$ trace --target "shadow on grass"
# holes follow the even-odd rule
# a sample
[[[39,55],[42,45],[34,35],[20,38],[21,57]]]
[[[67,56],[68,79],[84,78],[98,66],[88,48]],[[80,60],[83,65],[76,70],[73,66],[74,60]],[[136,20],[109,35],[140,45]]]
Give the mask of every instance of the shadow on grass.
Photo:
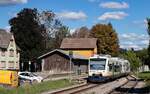
[[[124,94],[128,93],[131,94],[150,94],[150,81],[146,81],[146,86],[141,88],[132,88],[124,87],[120,87],[116,89],[115,90],[115,91],[120,92]],[[143,80],[138,80],[138,82],[141,81]],[[129,80],[132,81],[136,81],[134,80]]]
[[[136,94],[134,93],[139,94],[149,94],[150,92],[150,87],[146,87],[142,88],[132,88],[134,89],[128,88],[120,88],[116,89],[116,91],[124,93],[128,93],[127,92],[130,94],[131,93]]]

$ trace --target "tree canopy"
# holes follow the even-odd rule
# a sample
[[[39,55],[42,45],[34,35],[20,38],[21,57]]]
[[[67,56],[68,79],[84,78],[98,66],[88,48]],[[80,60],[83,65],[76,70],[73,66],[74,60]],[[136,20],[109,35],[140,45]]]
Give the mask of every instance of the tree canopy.
[[[149,64],[148,59],[149,58],[148,55],[148,50],[147,49],[143,49],[135,52],[136,54],[142,62],[144,64],[148,65]]]
[[[129,59],[131,70],[132,71],[138,71],[138,69],[141,65],[141,61],[137,56],[135,52],[131,51],[127,51],[127,52],[123,54],[123,58],[124,56],[128,61]]]
[[[44,38],[43,34],[42,34],[44,30],[44,27],[38,23],[38,13],[37,9],[30,9],[26,8],[22,10],[17,14],[17,16],[11,19],[10,20],[9,22],[11,27],[11,31],[14,35],[16,42],[16,43],[21,49],[21,60],[26,61],[31,60],[35,58],[41,53],[44,48],[44,43],[43,45],[44,41],[43,43]]]
[[[21,49],[21,59],[23,62],[26,61],[32,60],[36,58],[40,55],[45,52],[59,47],[63,38],[69,36],[69,28],[64,25],[57,19],[56,20],[55,15],[53,12],[49,11],[38,12],[38,10],[37,9],[23,8],[17,15],[17,16],[10,19],[9,23],[11,27],[11,31],[14,35],[16,42],[16,43]]]
[[[39,17],[40,19],[40,24],[41,24],[45,27],[46,31],[45,38],[46,36],[46,43],[45,41],[46,49],[48,50],[52,50],[60,47],[61,43],[61,41],[62,41],[64,37],[69,37],[70,35],[70,31],[68,27],[62,24],[59,20],[55,18],[55,14],[51,11],[43,11]]]
[[[149,40],[148,53],[148,62],[150,62],[150,18],[147,18],[147,24],[148,28],[147,31],[149,36]],[[147,63],[149,67],[150,69],[150,63]]]
[[[117,34],[110,23],[108,24],[97,24],[93,26],[90,32],[90,36],[96,38],[98,38],[97,49],[98,47],[98,54],[109,54],[113,56],[117,56],[117,54],[118,56],[119,46],[118,42],[119,42]]]
[[[85,38],[89,37],[90,30],[85,26],[80,28],[75,30],[75,32],[73,32],[72,37],[75,38]]]

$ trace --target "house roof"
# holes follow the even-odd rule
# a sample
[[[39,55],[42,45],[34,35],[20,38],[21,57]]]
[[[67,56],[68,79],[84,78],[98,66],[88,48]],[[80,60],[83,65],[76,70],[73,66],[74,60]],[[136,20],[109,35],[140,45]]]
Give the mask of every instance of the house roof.
[[[0,29],[0,48],[7,48],[9,44],[11,37],[11,33],[6,32],[4,29]]]
[[[5,32],[7,31],[3,29],[0,29],[0,48],[7,49],[9,45],[10,41],[12,37],[12,33]],[[17,50],[21,50],[17,45],[16,46]]]
[[[44,58],[45,57],[55,52],[59,52],[65,55],[70,58],[69,53],[70,52],[58,49],[54,49],[56,50],[53,50],[49,52],[38,57],[38,59]],[[74,53],[73,54],[72,58],[75,59],[86,59],[84,60],[89,59],[85,57]]]
[[[97,45],[97,38],[64,38],[61,44],[60,48],[63,49],[88,49],[91,48],[89,49],[93,48],[92,49],[97,47],[96,43]]]

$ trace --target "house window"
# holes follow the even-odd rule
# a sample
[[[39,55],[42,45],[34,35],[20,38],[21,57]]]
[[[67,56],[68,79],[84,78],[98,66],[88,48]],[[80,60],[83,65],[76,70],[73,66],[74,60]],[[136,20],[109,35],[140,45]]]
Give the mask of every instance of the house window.
[[[20,52],[16,51],[16,57],[18,57],[19,53]]]
[[[14,68],[14,61],[9,61],[8,68]]]
[[[6,61],[1,61],[1,66],[0,67],[2,68],[6,68]]]
[[[14,55],[14,50],[12,49],[10,49],[9,52],[10,55],[8,56],[13,57]]]
[[[1,52],[1,56],[5,56],[5,51],[3,49]]]
[[[17,61],[16,63],[16,68],[20,67],[19,66],[19,63]]]
[[[10,46],[13,47],[13,39],[11,39],[10,42]]]

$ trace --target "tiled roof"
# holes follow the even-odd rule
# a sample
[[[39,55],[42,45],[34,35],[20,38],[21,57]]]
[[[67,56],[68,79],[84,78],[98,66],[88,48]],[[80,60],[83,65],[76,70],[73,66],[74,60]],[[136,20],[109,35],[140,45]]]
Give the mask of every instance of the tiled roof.
[[[96,48],[97,38],[64,38],[61,44],[60,48],[63,49],[84,49],[93,48],[91,49]]]
[[[11,33],[9,33],[2,29],[0,29],[0,48],[7,48],[9,44],[11,37]]]
[[[9,45],[12,35],[11,33],[7,32],[5,31],[7,30],[1,29],[0,30],[0,48],[7,49]],[[16,44],[17,50],[22,50],[17,46]]]

